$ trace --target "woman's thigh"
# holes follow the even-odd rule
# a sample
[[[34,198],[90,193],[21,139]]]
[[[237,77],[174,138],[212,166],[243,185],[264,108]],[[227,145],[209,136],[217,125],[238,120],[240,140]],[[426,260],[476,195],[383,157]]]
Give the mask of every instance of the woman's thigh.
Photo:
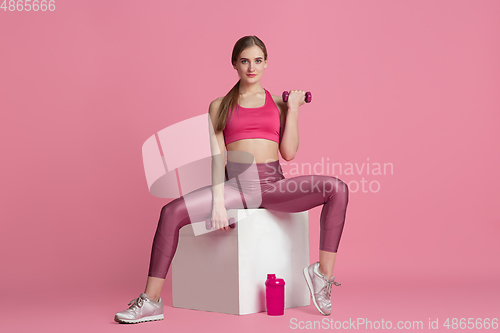
[[[192,191],[175,200],[182,200],[184,211],[181,217],[177,218],[181,220],[188,217],[191,222],[200,222],[211,217],[213,202],[213,189],[212,185],[208,185]],[[226,181],[224,184],[224,203],[226,210],[233,209],[240,209],[244,208],[243,200],[240,191],[229,185]]]
[[[285,178],[267,185],[269,189],[262,193],[262,202],[261,207],[278,211],[287,212],[302,212],[326,203],[331,196],[342,198],[346,197],[347,186],[343,181],[333,176],[319,175],[303,175],[290,178]]]

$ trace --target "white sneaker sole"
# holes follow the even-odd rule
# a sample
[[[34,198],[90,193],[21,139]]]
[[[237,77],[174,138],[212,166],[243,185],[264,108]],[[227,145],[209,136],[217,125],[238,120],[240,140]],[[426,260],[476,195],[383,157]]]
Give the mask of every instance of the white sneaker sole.
[[[137,323],[151,321],[163,320],[164,319],[164,315],[163,314],[159,314],[159,315],[143,317],[144,318],[134,319],[123,319],[117,318],[115,315],[115,321],[121,323]]]
[[[314,291],[312,281],[309,275],[308,268],[307,266],[305,269],[304,267],[303,274],[305,279],[312,298],[314,304],[317,310],[322,314],[326,316],[331,315],[329,314],[325,314],[320,308],[316,302],[314,295]]]

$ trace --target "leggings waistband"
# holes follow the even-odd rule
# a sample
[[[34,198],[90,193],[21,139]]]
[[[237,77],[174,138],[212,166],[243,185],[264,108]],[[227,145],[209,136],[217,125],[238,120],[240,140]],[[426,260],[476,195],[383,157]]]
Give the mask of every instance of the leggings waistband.
[[[251,163],[233,162],[228,160],[226,166],[226,180],[238,177],[239,180],[244,181],[274,181],[285,178],[284,177],[281,166],[278,160],[269,162],[259,163]]]

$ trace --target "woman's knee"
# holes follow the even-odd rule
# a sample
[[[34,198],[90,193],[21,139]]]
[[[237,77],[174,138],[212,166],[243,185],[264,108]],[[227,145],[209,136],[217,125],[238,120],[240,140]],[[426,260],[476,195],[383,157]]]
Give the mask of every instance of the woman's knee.
[[[337,178],[338,182],[339,193],[340,192],[347,194],[346,195],[347,197],[349,193],[349,189],[347,183],[346,183],[342,180]]]
[[[343,198],[346,202],[347,203],[349,195],[349,189],[347,183],[346,183],[342,180],[336,177],[330,176],[328,182],[328,186],[330,190],[330,195],[336,197],[338,201],[338,198]]]
[[[161,211],[160,216],[161,216],[160,220],[164,220],[167,218],[173,220],[180,220],[183,218],[182,213],[185,208],[185,206],[184,201],[182,197],[175,199],[168,203],[164,205],[161,209]]]
[[[163,215],[171,212],[175,209],[174,205],[175,207],[177,200],[179,200],[179,198],[177,198],[166,204],[161,208],[161,214]]]

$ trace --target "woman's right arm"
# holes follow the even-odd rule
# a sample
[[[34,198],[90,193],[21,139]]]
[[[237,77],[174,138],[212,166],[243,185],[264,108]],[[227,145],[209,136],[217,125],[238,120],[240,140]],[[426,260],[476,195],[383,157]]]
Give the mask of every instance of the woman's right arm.
[[[209,122],[210,144],[212,156],[212,202],[212,225],[214,229],[229,229],[227,212],[225,208],[224,195],[225,169],[225,147],[223,133],[222,131],[216,132],[214,128],[216,123],[222,98],[215,99],[217,100],[212,101],[209,107]]]

